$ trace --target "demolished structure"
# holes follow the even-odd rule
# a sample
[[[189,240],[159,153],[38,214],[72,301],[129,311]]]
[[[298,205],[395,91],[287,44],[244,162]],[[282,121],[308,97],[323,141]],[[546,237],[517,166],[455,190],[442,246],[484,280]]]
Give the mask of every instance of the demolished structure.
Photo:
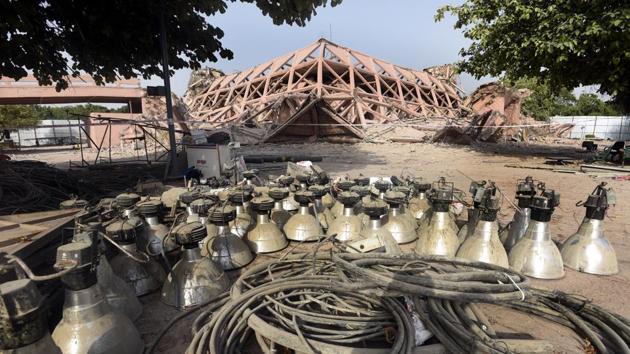
[[[398,66],[325,40],[321,39],[309,46],[240,72],[227,75],[212,69],[194,73],[185,99],[191,119],[202,122],[199,128],[230,128],[253,138],[257,142],[287,141],[314,138],[336,141],[357,141],[366,138],[369,128],[398,122],[421,123],[430,126],[440,125],[462,116],[462,97],[451,79],[452,74],[435,76],[428,71],[419,71]]]
[[[474,113],[466,120],[466,124],[459,124],[455,126],[448,126],[442,129],[433,136],[433,141],[463,144],[469,144],[474,141],[490,142],[494,143],[502,141],[528,141],[533,137],[547,136],[564,137],[574,125],[570,124],[546,124],[524,114],[522,108],[524,100],[531,95],[531,91],[527,89],[517,89],[505,86],[500,82],[491,82],[480,86],[472,93],[463,100],[462,104]]]

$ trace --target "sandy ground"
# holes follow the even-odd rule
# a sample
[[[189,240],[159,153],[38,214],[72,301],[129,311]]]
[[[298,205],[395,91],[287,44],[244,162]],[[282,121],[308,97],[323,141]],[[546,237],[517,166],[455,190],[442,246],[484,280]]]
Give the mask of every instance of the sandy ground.
[[[153,161],[161,157],[162,161],[167,160],[162,156],[164,149],[155,149],[150,145],[145,152],[144,148],[134,150],[131,146],[127,146],[123,149],[117,146],[113,147],[110,151],[104,148],[100,152],[94,148],[84,148],[82,152],[78,147],[67,146],[53,147],[27,148],[17,151],[14,150],[2,152],[14,160],[35,160],[44,161],[61,169],[66,169],[81,166],[82,157],[86,164],[102,163],[109,162],[110,155],[113,162],[128,162],[135,161],[142,162],[147,160],[147,154],[149,160]]]
[[[321,156],[325,159],[318,164],[334,176],[341,175],[355,176],[359,174],[378,176],[407,174],[434,180],[442,176],[455,183],[456,187],[467,190],[471,179],[488,179],[494,181],[507,196],[514,197],[516,180],[530,175],[561,193],[561,203],[552,218],[551,227],[553,239],[560,243],[575,232],[584,214],[584,208],[574,206],[579,201],[584,200],[599,182],[605,181],[616,190],[618,205],[610,209],[605,224],[606,234],[616,250],[620,269],[618,274],[611,276],[597,276],[580,273],[567,269],[564,279],[549,281],[531,279],[533,285],[581,295],[604,307],[630,318],[630,300],[626,297],[630,292],[630,243],[627,236],[630,231],[630,221],[626,219],[630,206],[630,181],[596,178],[583,174],[562,173],[544,170],[509,168],[505,164],[525,164],[545,167],[545,156],[584,157],[575,143],[568,145],[483,145],[468,147],[428,144],[366,144],[344,145],[319,143],[304,145],[270,145],[246,147],[240,151],[245,154],[295,154],[311,156]],[[490,320],[501,331],[527,333],[536,338],[550,340],[556,347],[556,353],[584,352],[579,340],[570,332],[548,322],[493,306],[487,306],[487,313]],[[145,313],[138,323],[147,343],[151,342],[163,324],[169,321],[178,312],[158,302],[158,293],[141,299],[145,305]],[[178,323],[163,339],[157,352],[164,353],[181,353],[190,339],[191,318]],[[56,159],[45,154],[25,155],[29,158],[64,163],[69,159],[78,159],[76,150]],[[268,172],[282,173],[284,164],[250,165]],[[512,219],[513,211],[505,201],[499,215],[501,222],[507,222]],[[19,159],[24,156],[14,156]]]

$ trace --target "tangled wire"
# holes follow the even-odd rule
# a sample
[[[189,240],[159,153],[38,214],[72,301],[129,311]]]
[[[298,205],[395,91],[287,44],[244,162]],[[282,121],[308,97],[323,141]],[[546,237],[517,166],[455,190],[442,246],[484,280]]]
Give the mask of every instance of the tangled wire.
[[[628,320],[575,296],[530,288],[524,276],[500,267],[457,259],[410,255],[319,253],[293,255],[285,259],[273,260],[253,266],[237,279],[231,290],[203,307],[193,326],[193,338],[186,353],[241,353],[253,337],[265,354],[283,347],[306,353],[334,352],[339,353],[412,353],[415,343],[414,312],[449,352],[514,353],[513,349],[498,336],[476,303],[490,303],[515,309],[565,326],[589,341],[600,353],[629,353],[630,331]],[[405,305],[411,302],[412,312]]]
[[[74,195],[90,199],[94,197],[93,188],[70,175],[65,171],[52,167],[43,162],[31,161],[0,161],[0,215],[58,209],[61,201],[69,199]]]
[[[139,181],[161,176],[164,167],[158,166],[149,167],[145,165],[105,166],[105,168],[97,168],[65,171],[51,166],[43,162],[35,161],[0,161],[0,215],[51,210],[58,210],[60,202],[76,197],[90,201],[96,201],[102,197],[125,191]]]

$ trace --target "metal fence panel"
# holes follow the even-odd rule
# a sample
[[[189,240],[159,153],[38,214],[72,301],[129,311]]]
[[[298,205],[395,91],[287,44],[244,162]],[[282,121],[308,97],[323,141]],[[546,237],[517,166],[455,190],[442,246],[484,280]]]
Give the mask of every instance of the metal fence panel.
[[[80,134],[78,125],[84,125],[84,122],[77,120],[47,120],[39,121],[37,128],[19,128],[15,138],[19,146],[25,147],[32,146],[57,145],[69,145],[78,143]]]
[[[571,123],[575,125],[570,132],[570,138],[580,139],[584,139],[586,135],[594,135],[596,138],[614,140],[630,140],[630,117],[626,116],[555,116],[550,118],[551,123]]]

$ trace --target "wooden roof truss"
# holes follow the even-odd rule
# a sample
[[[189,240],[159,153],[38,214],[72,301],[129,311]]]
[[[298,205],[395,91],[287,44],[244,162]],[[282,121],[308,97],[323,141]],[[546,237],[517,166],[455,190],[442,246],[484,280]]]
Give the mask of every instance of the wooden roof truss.
[[[300,109],[312,102],[317,102],[316,106],[325,105],[325,109],[352,125],[364,128],[373,123],[386,123],[398,120],[437,118],[456,118],[460,116],[462,100],[456,87],[447,80],[440,80],[425,71],[404,68],[333,43],[322,39],[304,48],[243,71],[219,77],[209,81],[202,90],[196,89],[194,96],[188,91],[185,98],[191,118],[218,127],[236,124],[246,124],[273,129],[292,120],[294,114],[303,114]]]

